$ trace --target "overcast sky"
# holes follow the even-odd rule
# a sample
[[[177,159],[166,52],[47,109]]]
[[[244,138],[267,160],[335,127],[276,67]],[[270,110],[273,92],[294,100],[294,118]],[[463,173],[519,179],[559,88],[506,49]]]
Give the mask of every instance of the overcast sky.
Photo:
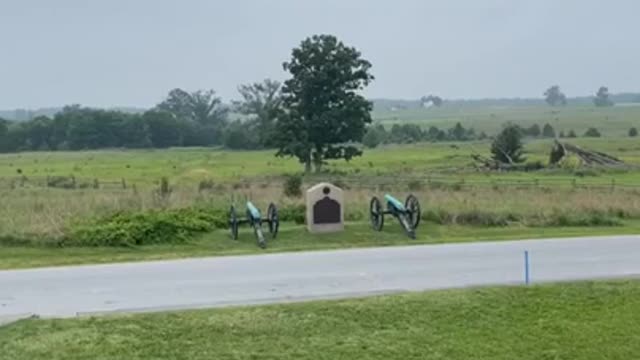
[[[415,98],[432,93],[448,98],[539,97],[547,86],[558,83],[569,96],[591,94],[601,85],[608,85],[612,92],[640,91],[640,1],[632,0],[481,0],[315,0],[163,0],[0,0],[0,109],[45,107],[76,103],[92,106],[151,106],[159,102],[171,88],[180,87],[189,90],[213,87],[226,101],[237,98],[237,85],[271,77],[282,81],[286,76],[281,65],[303,38],[316,33],[329,33],[358,48],[372,64],[376,81],[365,91],[368,97]]]

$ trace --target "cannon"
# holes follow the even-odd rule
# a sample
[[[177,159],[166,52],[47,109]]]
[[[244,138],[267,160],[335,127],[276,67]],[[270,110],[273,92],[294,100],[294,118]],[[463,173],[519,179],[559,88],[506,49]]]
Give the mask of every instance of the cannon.
[[[384,199],[386,202],[386,210],[383,210],[381,202],[376,196],[372,197],[370,204],[370,219],[373,230],[380,231],[384,228],[384,215],[391,215],[397,219],[409,237],[415,240],[416,236],[415,231],[420,223],[421,209],[418,199],[413,195],[408,195],[404,204],[389,194],[385,194]]]
[[[246,202],[246,218],[238,218],[235,207],[232,205],[229,212],[229,222],[231,235],[234,240],[238,240],[238,233],[239,225],[244,224],[249,224],[253,229],[259,247],[266,248],[266,240],[262,230],[262,224],[264,220],[268,225],[269,232],[274,239],[277,236],[279,224],[278,212],[276,206],[272,203],[268,206],[266,219],[263,220],[260,211],[249,201]]]

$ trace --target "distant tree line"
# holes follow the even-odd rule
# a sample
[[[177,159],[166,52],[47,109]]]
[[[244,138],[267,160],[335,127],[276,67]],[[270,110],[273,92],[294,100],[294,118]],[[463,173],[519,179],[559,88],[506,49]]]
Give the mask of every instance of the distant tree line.
[[[0,152],[51,150],[77,150],[111,148],[159,148],[227,145],[232,148],[254,149],[268,146],[275,116],[275,110],[279,105],[280,83],[266,79],[265,82],[240,86],[239,91],[244,99],[231,106],[224,105],[213,90],[198,91],[190,93],[180,89],[171,90],[166,99],[153,108],[143,113],[136,114],[115,110],[94,109],[78,105],[66,106],[52,117],[38,116],[29,121],[16,122],[0,119]],[[243,116],[242,120],[230,121],[229,113],[233,110]]]
[[[370,148],[374,148],[382,144],[403,144],[421,142],[460,141],[482,140],[488,138],[484,132],[477,134],[473,128],[464,128],[460,123],[456,123],[456,125],[448,129],[444,130],[438,128],[434,126],[424,129],[415,124],[395,124],[388,130],[381,124],[376,124],[368,128],[362,140],[363,145]]]

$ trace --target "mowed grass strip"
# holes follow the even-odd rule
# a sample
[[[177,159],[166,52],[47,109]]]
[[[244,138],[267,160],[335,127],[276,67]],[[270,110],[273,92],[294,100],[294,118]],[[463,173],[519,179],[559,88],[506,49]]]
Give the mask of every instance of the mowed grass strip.
[[[257,254],[283,252],[393,246],[400,246],[487,241],[500,241],[542,238],[640,234],[640,221],[625,221],[623,226],[586,226],[529,228],[521,226],[493,227],[442,225],[425,222],[420,225],[416,240],[409,239],[394,219],[387,218],[383,232],[375,232],[366,223],[349,223],[345,232],[333,234],[309,234],[303,226],[284,225],[277,238],[273,240],[267,233],[268,245],[266,251],[257,246],[251,227],[245,226],[241,227],[238,241],[231,240],[228,230],[215,231],[188,242],[183,243],[129,247],[63,247],[41,246],[0,246],[0,270],[55,266],[177,259],[183,258]]]
[[[523,287],[504,287],[454,290],[387,296],[353,300],[316,302],[269,306],[62,320],[26,320],[0,329],[0,353],[3,359],[19,360],[94,359],[329,359],[485,359],[489,360],[536,359],[636,359],[640,350],[640,280],[571,283]]]

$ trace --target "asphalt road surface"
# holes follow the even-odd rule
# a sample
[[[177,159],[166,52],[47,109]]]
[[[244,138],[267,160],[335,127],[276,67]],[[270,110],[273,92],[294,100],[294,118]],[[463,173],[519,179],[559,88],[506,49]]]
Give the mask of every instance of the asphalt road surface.
[[[138,312],[225,306],[353,297],[408,291],[499,284],[523,284],[525,279],[524,250],[530,253],[530,275],[533,283],[540,282],[623,277],[640,275],[640,236],[613,236],[611,237],[535,240],[505,242],[415,246],[308,252],[134,263],[33,269],[29,270],[0,271],[0,320],[33,314],[45,317],[62,317],[101,314],[115,312]]]

